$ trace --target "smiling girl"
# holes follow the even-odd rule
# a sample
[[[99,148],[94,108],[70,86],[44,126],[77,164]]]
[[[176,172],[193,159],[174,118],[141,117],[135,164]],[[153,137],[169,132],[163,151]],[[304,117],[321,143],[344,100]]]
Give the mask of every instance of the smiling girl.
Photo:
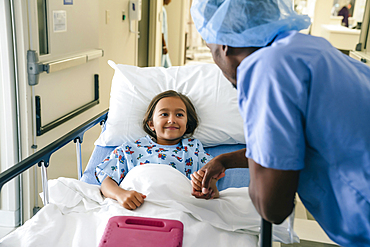
[[[105,197],[111,198],[116,200],[124,207],[131,210],[135,209],[143,203],[146,196],[134,190],[128,191],[119,187],[120,183],[131,169],[136,166],[148,163],[163,164],[169,165],[180,171],[189,178],[192,173],[198,170],[212,159],[213,157],[204,151],[203,146],[199,140],[190,138],[194,132],[198,125],[198,118],[194,107],[189,98],[183,94],[170,90],[159,94],[153,98],[149,105],[143,120],[143,126],[144,130],[148,135],[139,139],[134,142],[127,142],[116,148],[112,152],[102,163],[98,165],[95,172],[98,182],[101,183],[101,191]],[[211,198],[218,197],[218,191],[214,181],[212,188]]]

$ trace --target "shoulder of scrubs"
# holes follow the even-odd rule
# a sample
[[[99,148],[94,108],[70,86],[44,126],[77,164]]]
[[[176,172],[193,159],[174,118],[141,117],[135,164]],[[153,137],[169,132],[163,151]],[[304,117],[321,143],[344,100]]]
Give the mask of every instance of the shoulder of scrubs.
[[[262,48],[243,60],[237,70],[239,107],[240,112],[244,120],[244,128],[247,147],[246,156],[265,167],[287,170],[298,170],[303,169],[304,165],[305,139],[304,136],[304,117],[306,112],[307,102],[308,84],[310,80],[310,71],[306,62],[300,58],[301,49],[295,47],[297,36],[297,32],[288,32],[279,35],[270,46]]]

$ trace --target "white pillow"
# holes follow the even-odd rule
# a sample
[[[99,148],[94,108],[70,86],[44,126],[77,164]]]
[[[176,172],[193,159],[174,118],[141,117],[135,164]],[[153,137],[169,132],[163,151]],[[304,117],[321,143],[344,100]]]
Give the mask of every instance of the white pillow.
[[[112,61],[108,61],[109,65],[116,70],[112,82],[109,112],[105,130],[95,143],[95,145],[104,146],[117,146],[127,141],[133,141],[138,139],[146,134],[142,128],[142,120],[149,104],[153,97],[162,92],[170,89],[184,94],[189,97],[196,109],[199,120],[199,125],[194,134],[194,138],[200,139],[204,146],[213,146],[223,144],[235,144],[240,143],[245,144],[243,128],[243,122],[238,110],[237,92],[223,75],[220,69],[214,64],[209,64],[189,66],[171,67],[166,69],[162,67],[149,67],[143,68],[127,65],[116,64]]]

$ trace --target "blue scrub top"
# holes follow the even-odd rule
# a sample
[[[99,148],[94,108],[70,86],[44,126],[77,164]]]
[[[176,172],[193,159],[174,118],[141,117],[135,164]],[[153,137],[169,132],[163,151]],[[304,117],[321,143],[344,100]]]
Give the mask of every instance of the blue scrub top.
[[[279,34],[272,44],[255,52],[243,60],[237,70],[237,82],[240,112],[243,118],[247,148],[246,156],[265,167],[283,170],[300,170],[298,193],[305,206],[326,232],[332,240],[343,246],[370,246],[370,67],[343,54],[322,38],[306,35],[293,31]]]

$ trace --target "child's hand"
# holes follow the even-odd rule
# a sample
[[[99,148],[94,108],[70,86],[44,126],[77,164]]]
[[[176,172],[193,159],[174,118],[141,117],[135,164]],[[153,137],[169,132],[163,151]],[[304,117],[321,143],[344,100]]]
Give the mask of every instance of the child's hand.
[[[200,170],[195,172],[191,175],[192,191],[192,195],[198,198],[210,199],[217,198],[219,197],[219,193],[216,185],[217,179],[211,178],[210,188],[206,194],[202,193],[202,182],[205,172],[202,170]]]
[[[199,191],[203,190],[202,189],[202,182],[204,174],[204,171],[200,170],[198,171],[197,171],[190,175],[191,179],[192,186],[194,190]]]
[[[126,190],[122,190],[122,192],[117,195],[116,198],[120,205],[129,210],[133,210],[142,205],[146,197],[146,195],[144,195],[136,191],[132,190],[128,191]]]

